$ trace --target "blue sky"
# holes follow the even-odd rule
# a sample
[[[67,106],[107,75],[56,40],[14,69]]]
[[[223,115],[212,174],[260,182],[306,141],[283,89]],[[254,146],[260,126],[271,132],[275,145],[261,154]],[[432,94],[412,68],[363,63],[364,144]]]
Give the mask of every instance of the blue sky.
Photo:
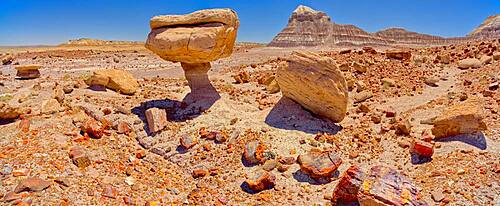
[[[0,45],[24,45],[57,44],[73,39],[85,37],[112,40],[133,40],[144,41],[149,31],[149,20],[153,15],[168,14],[179,14],[188,13],[200,9],[229,7],[238,12],[241,24],[238,35],[238,41],[269,42],[286,24],[291,13],[300,3],[325,12],[331,17],[333,22],[344,24],[354,24],[367,31],[374,32],[389,27],[402,27],[412,31],[449,37],[465,35],[478,25],[488,16],[500,13],[500,0],[306,0],[237,0],[86,0],[0,0]]]

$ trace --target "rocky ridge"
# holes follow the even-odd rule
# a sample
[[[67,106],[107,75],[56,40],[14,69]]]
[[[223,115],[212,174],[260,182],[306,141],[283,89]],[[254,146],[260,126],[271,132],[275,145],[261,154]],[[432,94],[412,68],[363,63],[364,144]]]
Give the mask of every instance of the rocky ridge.
[[[496,15],[490,16],[478,27],[468,34],[468,36],[475,37],[483,38],[494,37],[500,37],[500,13]]]
[[[331,21],[331,18],[323,12],[314,10],[306,6],[300,5],[292,14],[288,21],[287,25],[269,44],[268,46],[279,47],[316,46],[344,46],[359,45],[402,46],[430,46],[445,45],[465,43],[477,39],[477,37],[486,38],[493,38],[499,36],[499,16],[493,16],[489,18],[478,28],[466,37],[459,37],[447,38],[414,32],[399,28],[391,28],[373,33],[367,32],[357,26],[340,24]]]

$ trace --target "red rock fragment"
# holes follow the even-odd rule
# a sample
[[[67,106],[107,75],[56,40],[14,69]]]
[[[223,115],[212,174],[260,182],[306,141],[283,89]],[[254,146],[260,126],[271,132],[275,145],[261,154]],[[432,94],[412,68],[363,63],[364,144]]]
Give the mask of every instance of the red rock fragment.
[[[104,127],[102,127],[102,124],[93,119],[88,119],[81,127],[82,131],[92,138],[98,139],[102,138],[102,137],[104,133]]]
[[[423,206],[428,204],[418,198],[420,195],[418,190],[410,180],[410,179],[393,169],[383,166],[373,166],[371,169],[369,174],[358,191],[358,198],[359,204],[363,206],[372,205],[384,205],[404,206],[402,205],[411,206]]]
[[[301,171],[307,174],[313,178],[330,178],[342,163],[342,161],[338,155],[332,151],[327,150],[323,151],[317,149],[313,149],[307,153],[300,155],[297,159],[298,164],[300,165]]]
[[[332,202],[337,203],[344,203],[353,202],[357,201],[357,196],[359,189],[362,185],[365,178],[365,174],[357,165],[352,165],[349,169],[344,172],[341,177],[339,182],[334,190]]]
[[[259,171],[253,178],[249,179],[248,178],[245,182],[251,190],[256,191],[260,191],[273,188],[275,186],[275,182],[276,178],[272,173],[265,171]]]
[[[419,140],[415,140],[412,145],[411,150],[411,152],[419,155],[423,157],[431,157],[433,154],[433,146],[431,143]]]
[[[21,194],[18,194],[14,192],[9,192],[3,197],[3,201],[6,202],[10,202],[22,199],[22,198]]]
[[[69,155],[69,156],[72,160],[72,161],[78,168],[82,169],[88,167],[91,163],[90,159],[89,158],[85,153],[84,149],[80,147],[77,146],[75,147],[70,148]]]
[[[16,187],[14,190],[15,193],[19,193],[24,191],[28,191],[37,192],[41,191],[47,188],[51,185],[50,182],[44,180],[38,177],[31,177],[21,181]]]
[[[261,142],[256,140],[248,142],[245,146],[245,148],[243,156],[247,163],[252,164],[261,164],[265,162],[266,160],[264,153],[267,147]]]
[[[101,194],[105,197],[116,199],[118,195],[118,192],[116,188],[111,185],[107,184],[105,184],[101,187],[103,188],[103,193]]]
[[[208,173],[208,171],[204,169],[198,168],[196,170],[195,168],[192,172],[193,179],[194,178],[200,178],[206,176]]]
[[[188,134],[183,134],[185,135],[181,135],[180,140],[180,145],[185,149],[189,149],[191,148],[198,143],[198,139],[196,137],[192,137],[192,136]]]
[[[118,134],[122,134],[129,135],[132,129],[130,125],[126,122],[124,121],[120,121],[118,124],[117,128],[117,132]]]
[[[142,149],[141,149],[137,151],[135,155],[137,157],[135,158],[142,159],[146,156],[146,151]]]
[[[155,108],[151,108],[147,110],[146,110],[145,114],[149,130],[150,133],[156,133],[164,129],[167,125],[168,124],[166,112],[164,109]]]
[[[410,135],[411,131],[411,125],[408,119],[398,119],[396,122],[395,129],[395,133],[398,135]]]
[[[23,132],[27,133],[28,131],[29,133],[30,125],[30,121],[27,119],[23,119],[19,122],[18,129],[19,129]]]
[[[136,205],[136,202],[133,198],[129,197],[123,197],[123,200],[126,205]]]
[[[236,83],[240,84],[249,82],[250,78],[250,74],[249,73],[245,71],[243,71],[239,72],[236,76],[235,74],[233,77]]]

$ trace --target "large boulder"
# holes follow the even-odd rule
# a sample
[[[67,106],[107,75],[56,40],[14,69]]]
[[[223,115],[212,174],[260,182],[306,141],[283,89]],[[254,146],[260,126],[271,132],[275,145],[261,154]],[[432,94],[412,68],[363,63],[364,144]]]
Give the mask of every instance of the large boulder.
[[[227,57],[232,53],[239,25],[239,21],[236,12],[230,9],[209,9],[197,11],[186,15],[163,15],[153,17],[150,22],[151,31],[146,42],[146,47],[165,60],[175,62],[181,62],[194,64],[211,62],[220,58]]]
[[[290,98],[315,114],[329,119],[335,122],[340,122],[346,115],[348,99],[348,90],[346,81],[342,73],[337,67],[335,62],[332,58],[319,56],[320,55],[310,52],[296,52],[287,58],[286,62],[282,63],[278,69],[277,76],[277,82],[284,96]]]
[[[124,70],[116,69],[107,69],[105,70],[99,70],[94,72],[92,76],[88,80],[87,78],[86,83],[90,86],[98,85],[100,86],[104,86],[108,88],[124,94],[130,95],[134,94],[139,87],[140,86],[136,79],[132,75],[132,74]]]
[[[470,98],[469,100],[453,106],[447,109],[439,116],[433,121],[433,125],[432,132],[436,138],[440,138],[462,134],[467,134],[485,130],[488,129],[483,119],[482,111],[480,107],[480,101],[476,98]]]

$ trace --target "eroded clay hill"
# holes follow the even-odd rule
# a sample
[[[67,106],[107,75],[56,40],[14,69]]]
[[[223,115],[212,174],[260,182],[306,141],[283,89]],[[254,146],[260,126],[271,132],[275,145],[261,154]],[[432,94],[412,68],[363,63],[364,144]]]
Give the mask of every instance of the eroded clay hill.
[[[400,28],[391,28],[373,33],[366,32],[360,28],[353,25],[345,25],[332,22],[330,17],[323,12],[314,10],[306,6],[300,5],[292,14],[288,21],[287,26],[270,42],[269,46],[282,47],[313,46],[345,46],[358,45],[362,46],[366,45],[377,46],[406,46],[404,47],[447,45],[464,43],[472,41],[479,38],[489,39],[499,37],[499,27],[498,29],[499,16],[492,16],[485,21],[482,25],[466,37],[446,38],[413,32]]]

